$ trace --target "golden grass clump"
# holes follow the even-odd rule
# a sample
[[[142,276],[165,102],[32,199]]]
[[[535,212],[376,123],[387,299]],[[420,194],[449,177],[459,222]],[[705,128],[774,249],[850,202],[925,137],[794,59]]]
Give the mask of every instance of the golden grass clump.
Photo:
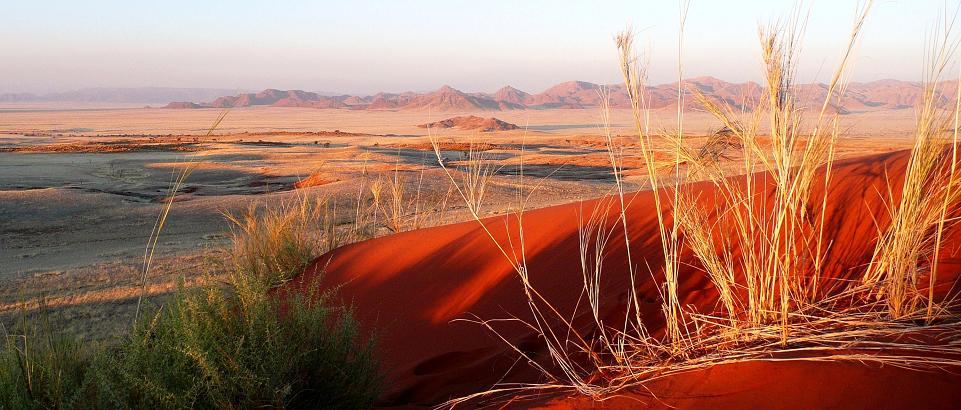
[[[937,264],[942,236],[946,225],[952,224],[954,213],[961,195],[956,187],[959,177],[956,172],[959,100],[956,96],[952,127],[950,115],[939,107],[944,96],[939,87],[948,63],[954,53],[957,43],[950,37],[955,20],[950,20],[935,30],[935,36],[930,47],[929,64],[924,70],[923,95],[919,106],[911,157],[907,166],[899,200],[890,209],[891,224],[880,235],[871,264],[865,273],[863,283],[871,288],[872,294],[886,303],[891,317],[898,318],[913,316],[922,305],[926,306],[925,315],[928,321],[935,319],[934,287],[937,281]],[[918,261],[930,260],[927,291],[921,289],[922,270]],[[950,129],[950,138],[945,137],[945,129]],[[961,98],[961,87],[956,94]]]
[[[719,194],[711,206],[698,205],[694,192],[689,193],[690,200],[676,208],[681,226],[692,250],[720,292],[722,302],[733,324],[745,320],[745,325],[754,327],[779,322],[784,330],[781,343],[786,343],[789,315],[819,296],[820,263],[824,256],[823,219],[815,220],[810,217],[812,203],[824,210],[827,199],[827,189],[819,199],[810,196],[818,169],[831,167],[838,127],[824,127],[826,111],[832,101],[844,93],[843,75],[868,11],[866,6],[858,15],[844,55],[827,88],[823,103],[810,133],[805,132],[801,122],[802,110],[797,106],[793,82],[797,58],[796,53],[804,27],[796,14],[785,24],[776,24],[759,29],[766,90],[747,125],[728,107],[719,105],[703,94],[695,91],[695,98],[732,133],[742,150],[743,162],[736,174],[755,175],[759,172],[774,184],[773,200],[763,199],[757,180],[751,176],[737,181],[730,179],[731,171],[720,167],[716,158],[678,150],[691,167],[690,172],[705,177],[715,185]],[[764,124],[770,135],[763,143],[758,133]],[[710,214],[723,215],[711,224]],[[743,283],[738,283],[737,271],[743,273]],[[829,172],[823,182],[826,188],[830,178]],[[742,308],[747,315],[739,315]]]
[[[828,207],[858,205],[832,204],[828,195],[841,119],[832,107],[840,107],[847,87],[847,70],[873,2],[860,4],[843,52],[812,118],[806,117],[795,82],[799,48],[806,24],[799,7],[787,20],[759,28],[765,90],[751,112],[740,112],[695,90],[684,90],[683,65],[678,65],[677,123],[674,130],[651,131],[646,84],[646,61],[635,53],[633,34],[628,30],[615,37],[626,92],[656,216],[663,262],[641,274],[632,258],[624,183],[621,177],[624,151],[617,146],[610,124],[610,106],[605,103],[602,112],[611,167],[615,176],[612,196],[600,200],[593,210],[581,210],[578,236],[584,296],[595,323],[591,330],[576,328],[568,321],[575,313],[562,314],[532,286],[524,255],[513,255],[487,233],[519,274],[532,317],[521,321],[541,337],[551,363],[535,360],[521,348],[512,346],[519,355],[545,374],[546,383],[498,388],[444,403],[450,405],[496,393],[522,394],[531,390],[564,389],[599,398],[670,375],[727,363],[769,359],[776,354],[784,360],[875,362],[913,369],[925,369],[961,366],[955,353],[961,326],[952,300],[935,301],[938,254],[944,233],[958,217],[957,133],[961,106],[961,85],[956,91],[954,113],[941,109],[946,96],[937,88],[957,43],[951,36],[954,20],[948,20],[934,40],[920,105],[914,145],[903,181],[889,181],[888,200],[889,226],[876,217],[877,238],[855,238],[877,244],[871,262],[853,283],[822,280],[825,261],[833,242],[825,216]],[[718,292],[718,308],[708,313],[682,305],[678,287],[682,265],[704,272]],[[684,102],[687,92],[724,127],[698,151],[684,143]],[[630,285],[623,324],[603,323],[600,313],[602,276],[626,274]],[[652,337],[641,314],[637,282],[643,278],[658,283],[664,334]],[[626,272],[604,272],[605,256],[616,230],[623,235],[628,267]],[[659,139],[672,145],[674,160],[670,179],[660,176],[653,145]],[[710,199],[685,181],[705,181],[716,189]],[[728,164],[718,152],[728,149],[739,150],[740,158]],[[681,1],[679,37],[683,40],[688,5]],[[517,235],[523,252],[523,207],[518,213]],[[620,211],[614,227],[605,213],[616,207]],[[477,320],[496,334],[495,321]],[[679,41],[678,54],[682,61],[683,41]],[[918,344],[921,333],[930,340]],[[893,198],[900,184],[900,199]],[[476,211],[473,217],[484,226]]]
[[[427,224],[436,209],[423,206],[426,199],[423,194],[424,170],[420,170],[416,179],[416,189],[411,193],[410,187],[413,183],[411,176],[406,172],[401,172],[398,165],[392,172],[382,174],[372,179],[369,184],[372,205],[383,218],[383,224],[390,232],[395,233],[422,228]]]
[[[231,255],[232,271],[240,274],[263,278],[265,282],[272,286],[278,285],[297,275],[309,263],[327,249],[324,245],[335,246],[340,242],[323,237],[329,235],[334,236],[338,233],[330,226],[334,223],[326,212],[325,202],[320,204],[304,197],[297,201],[262,208],[250,207],[245,213],[238,215],[226,214],[227,219],[232,223],[231,237],[233,249]]]
[[[479,217],[488,188],[499,169],[494,164],[492,158],[481,149],[482,144],[476,144],[472,141],[469,142],[467,151],[463,153],[460,159],[451,160],[445,157],[441,145],[433,136],[428,127],[428,136],[437,161],[445,172],[453,188],[459,195],[473,217]],[[452,171],[450,167],[457,168],[456,172]]]

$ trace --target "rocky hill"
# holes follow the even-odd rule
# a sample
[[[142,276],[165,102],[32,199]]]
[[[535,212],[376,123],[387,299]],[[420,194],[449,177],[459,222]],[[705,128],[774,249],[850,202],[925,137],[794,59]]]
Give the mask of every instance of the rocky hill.
[[[488,118],[473,116],[457,116],[440,121],[417,125],[418,127],[425,128],[441,128],[446,129],[455,128],[463,130],[476,130],[482,132],[488,132],[514,130],[519,128],[518,126],[492,117]]]
[[[245,93],[232,96],[222,96],[205,103],[180,101],[168,104],[166,108],[179,109],[204,108],[230,108],[254,106],[301,107],[330,109],[405,110],[430,110],[440,112],[466,112],[535,109],[573,109],[598,108],[607,98],[612,108],[626,108],[630,106],[629,96],[621,84],[603,85],[581,81],[570,81],[556,85],[536,94],[531,94],[507,85],[493,93],[467,93],[446,85],[432,92],[377,93],[371,96],[342,95],[332,96],[298,90],[284,90],[269,89],[256,93]],[[841,106],[829,105],[830,112],[844,113],[911,108],[920,99],[922,92],[920,83],[894,80],[880,80],[871,82],[850,84]],[[750,111],[756,108],[763,96],[764,86],[753,82],[731,83],[712,77],[696,77],[684,81],[681,86],[685,109],[694,110],[701,108],[694,94],[700,93],[717,103],[726,105],[737,111]],[[651,109],[674,107],[678,98],[677,82],[646,87],[646,102]],[[827,92],[826,84],[797,84],[798,106],[811,109],[820,109]],[[942,84],[945,91],[955,89],[952,81]],[[954,98],[944,97],[943,104],[950,105]],[[23,97],[10,94],[10,100]]]

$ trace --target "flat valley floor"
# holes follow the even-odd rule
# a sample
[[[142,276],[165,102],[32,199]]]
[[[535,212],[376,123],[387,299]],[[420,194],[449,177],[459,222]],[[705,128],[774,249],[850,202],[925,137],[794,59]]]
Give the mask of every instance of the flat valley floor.
[[[460,183],[472,160],[485,164],[492,176],[480,210],[486,216],[573,202],[609,194],[616,188],[608,140],[598,109],[456,113],[419,111],[364,111],[261,107],[230,110],[216,129],[209,129],[222,112],[214,109],[174,110],[169,109],[0,105],[0,319],[7,326],[21,313],[46,307],[61,328],[93,340],[111,338],[129,326],[138,295],[148,240],[178,174],[188,167],[192,171],[175,196],[168,222],[159,238],[155,260],[148,272],[146,294],[157,301],[174,290],[181,280],[188,284],[218,275],[218,259],[229,242],[230,225],[223,215],[310,198],[326,199],[346,224],[360,199],[367,201],[387,180],[399,183],[405,192],[404,226],[381,226],[374,235],[465,220],[471,217],[447,175],[439,165],[426,130],[416,125],[460,115],[492,116],[519,125],[519,130],[489,133],[452,129],[430,131],[454,180]],[[844,114],[837,155],[839,159],[909,148],[914,110]],[[644,189],[646,176],[629,111],[613,111],[611,133],[626,190]],[[720,125],[704,112],[685,113],[683,145],[692,150],[700,150]],[[652,112],[652,130],[677,129],[673,110]],[[673,141],[656,137],[655,152],[670,152]],[[721,159],[735,164],[739,155],[736,149],[720,153]],[[663,154],[664,170],[672,168],[670,154]]]

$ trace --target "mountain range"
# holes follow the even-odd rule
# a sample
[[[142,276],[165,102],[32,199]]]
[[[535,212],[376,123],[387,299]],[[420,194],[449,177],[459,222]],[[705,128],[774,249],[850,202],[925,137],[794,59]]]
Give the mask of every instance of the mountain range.
[[[630,100],[623,85],[603,85],[581,81],[570,81],[555,85],[535,95],[507,85],[493,93],[467,93],[446,85],[433,92],[378,93],[370,96],[344,95],[330,95],[306,91],[269,89],[256,93],[245,93],[218,97],[208,102],[181,101],[169,103],[166,108],[230,108],[256,106],[302,107],[335,109],[397,110],[472,111],[497,111],[531,109],[574,109],[600,107],[606,97],[612,108],[630,107]],[[842,105],[829,105],[830,112],[843,113],[911,108],[920,99],[923,91],[920,83],[895,80],[879,80],[875,81],[849,84]],[[685,80],[682,86],[685,109],[701,108],[694,95],[695,89],[717,103],[722,103],[735,110],[751,111],[756,107],[764,91],[763,86],[755,82],[731,83],[712,77],[698,77]],[[677,82],[647,87],[647,104],[653,109],[674,107],[678,98]],[[828,85],[819,83],[797,85],[798,104],[803,107],[820,108],[826,96]],[[949,104],[953,98],[942,97],[942,103]],[[946,82],[943,87],[954,87]]]

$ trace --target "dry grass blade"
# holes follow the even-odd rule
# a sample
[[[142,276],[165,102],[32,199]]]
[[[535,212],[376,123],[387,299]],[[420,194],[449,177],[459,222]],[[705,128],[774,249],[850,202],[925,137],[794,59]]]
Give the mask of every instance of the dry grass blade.
[[[922,100],[919,107],[913,146],[897,204],[891,204],[891,222],[878,241],[872,262],[864,276],[863,282],[872,288],[875,296],[886,300],[890,315],[899,318],[912,314],[920,304],[927,304],[928,321],[933,319],[933,289],[936,279],[936,265],[930,266],[929,287],[926,293],[920,287],[922,261],[931,260],[937,254],[945,224],[961,197],[961,193],[954,189],[956,181],[956,136],[949,141],[942,135],[950,120],[948,113],[940,109],[942,95],[938,87],[945,70],[957,47],[958,40],[952,38],[953,28],[956,20],[957,10],[955,16],[936,27],[930,46],[929,64],[925,70]],[[956,105],[954,115],[957,119],[960,106]],[[950,142],[950,150],[945,150],[945,142]]]
[[[148,243],[145,250],[140,282],[141,290],[137,303],[137,307],[135,311],[133,323],[134,327],[138,322],[139,316],[142,306],[143,299],[147,289],[147,280],[160,235],[165,226],[176,196],[181,189],[194,168],[194,164],[188,163],[184,167],[173,179],[170,190],[165,200],[165,205],[157,219],[148,238]],[[210,136],[226,117],[229,111],[223,111],[218,116],[208,130],[205,136]]]
[[[860,4],[836,70],[815,109],[814,124],[802,124],[802,109],[794,83],[799,46],[805,30],[805,16],[798,7],[787,21],[759,29],[765,84],[763,96],[748,116],[693,89],[693,97],[725,127],[709,138],[700,151],[689,148],[684,135],[684,91],[679,81],[676,129],[661,136],[674,150],[673,186],[659,178],[646,98],[645,66],[635,53],[630,30],[616,36],[620,64],[647,183],[653,191],[650,198],[663,264],[649,267],[662,301],[663,336],[651,337],[642,318],[628,220],[629,203],[622,178],[624,155],[610,128],[610,105],[601,110],[613,179],[612,195],[579,212],[578,247],[586,306],[594,323],[575,329],[569,319],[552,328],[548,319],[558,311],[532,286],[523,253],[518,259],[498,245],[507,259],[514,260],[535,319],[531,324],[514,317],[542,339],[562,378],[551,367],[530,360],[551,382],[499,388],[444,403],[451,406],[493,394],[522,395],[528,391],[571,390],[598,399],[627,388],[642,389],[647,382],[718,365],[748,361],[847,361],[888,365],[915,370],[961,367],[956,348],[961,344],[961,305],[954,299],[934,301],[938,254],[945,233],[961,214],[961,189],[956,168],[958,124],[961,119],[961,84],[957,88],[951,140],[940,137],[949,117],[935,108],[943,101],[935,86],[956,44],[947,39],[937,42],[919,116],[916,144],[909,159],[900,202],[888,204],[893,222],[876,237],[853,240],[878,241],[872,264],[845,268],[864,270],[863,283],[822,278],[823,273],[837,271],[825,269],[833,239],[826,214],[849,204],[838,204],[832,173],[841,126],[839,114],[830,112],[830,107],[841,107],[847,87],[847,72],[873,2]],[[621,323],[611,326],[600,313],[605,300],[602,283],[607,253],[615,233],[622,235],[629,284]],[[717,305],[705,314],[681,305],[677,278],[682,264],[703,272],[717,290]],[[704,178],[715,188],[708,194],[680,183],[686,179]],[[740,150],[740,161],[721,164],[725,151]],[[925,292],[918,279],[929,260],[930,278]],[[680,31],[682,38],[688,3],[681,2]],[[559,331],[576,335],[573,344],[557,337]],[[477,321],[496,334],[495,321]],[[578,331],[590,328],[591,339],[584,340]],[[516,352],[530,361],[529,355],[511,344]],[[602,102],[610,97],[602,90]]]

